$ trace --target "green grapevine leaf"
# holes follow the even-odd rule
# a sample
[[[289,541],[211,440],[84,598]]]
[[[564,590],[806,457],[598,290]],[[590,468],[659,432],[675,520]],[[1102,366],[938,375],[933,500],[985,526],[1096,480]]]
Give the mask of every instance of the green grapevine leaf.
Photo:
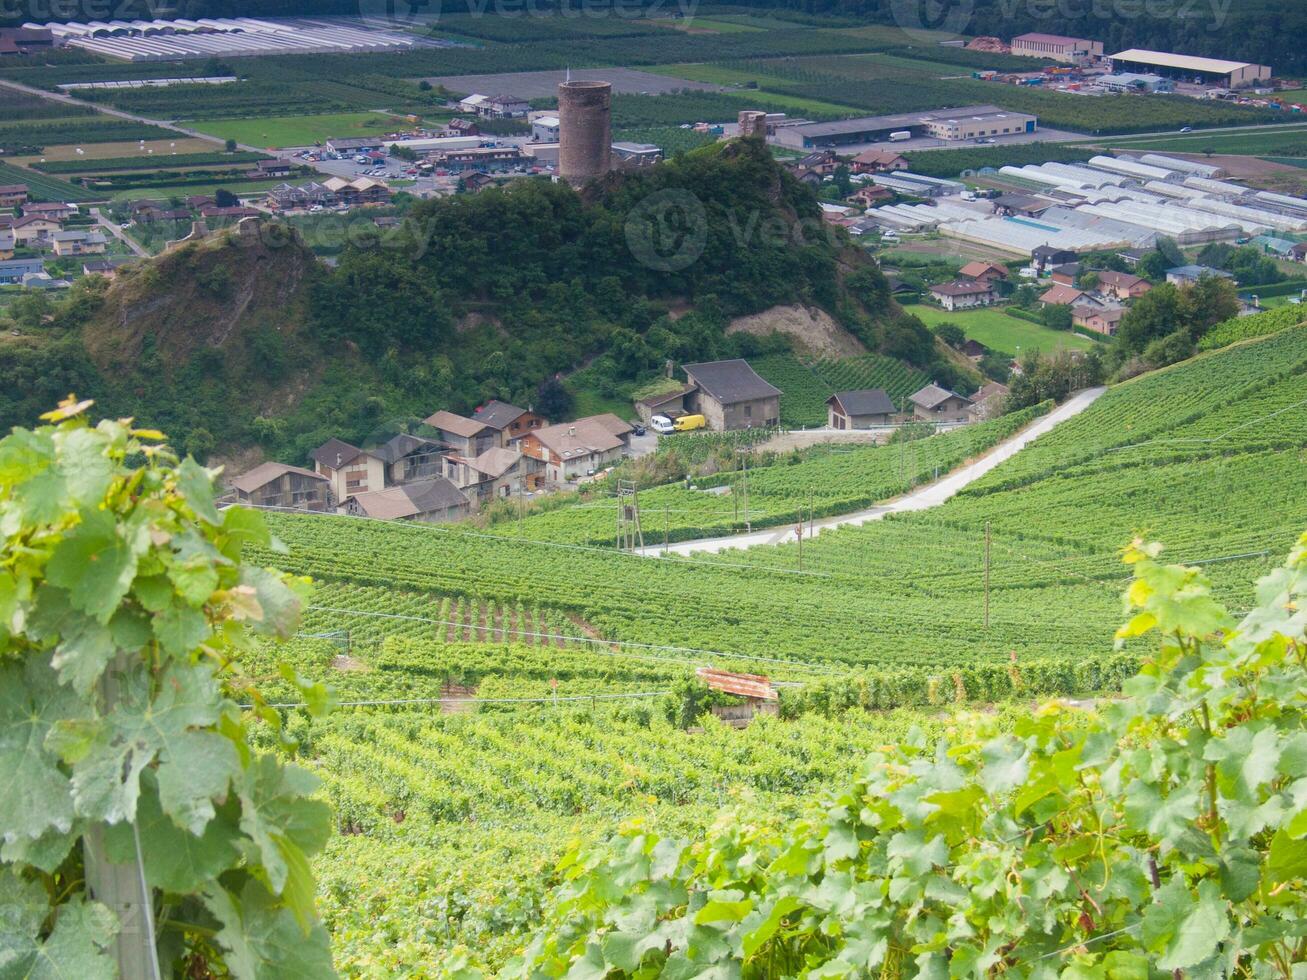
[[[117,927],[113,914],[102,904],[75,899],[60,906],[50,935],[43,941],[34,933],[11,931],[8,923],[0,919],[0,977],[30,980],[113,980],[117,975],[117,964],[106,949]]]
[[[56,547],[47,566],[48,581],[68,591],[70,604],[106,624],[128,591],[134,578],[138,559],[149,543],[144,526],[120,529],[110,512],[99,510],[88,510],[81,513],[81,522]]]
[[[36,838],[52,828],[66,833],[74,821],[69,778],[58,768],[58,758],[46,749],[46,740],[61,719],[77,719],[87,717],[87,707],[68,688],[60,686],[50,668],[42,663],[39,655],[29,654],[24,664],[11,662],[0,663],[0,830],[6,842]]]
[[[177,485],[187,502],[200,519],[212,525],[219,525],[222,521],[214,504],[213,481],[214,473],[201,466],[192,457],[187,457],[176,469]]]

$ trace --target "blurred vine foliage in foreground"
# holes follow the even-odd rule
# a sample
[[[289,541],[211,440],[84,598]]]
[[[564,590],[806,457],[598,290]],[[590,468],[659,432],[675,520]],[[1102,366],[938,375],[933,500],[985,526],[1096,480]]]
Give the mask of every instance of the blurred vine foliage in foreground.
[[[568,853],[547,926],[504,973],[527,978],[881,977],[1186,978],[1250,977],[1301,980],[1307,973],[1307,733],[1303,711],[1307,696],[1307,534],[1283,566],[1257,583],[1257,606],[1238,623],[1211,595],[1201,571],[1160,563],[1158,545],[1137,543],[1125,554],[1134,571],[1119,638],[1156,633],[1158,652],[1125,687],[1125,697],[1091,714],[1050,704],[1002,733],[978,720],[974,738],[928,751],[908,743],[871,758],[860,779],[783,833],[725,821],[699,842],[663,838],[636,821],[610,842]],[[475,972],[456,959],[449,972],[464,979]]]
[[[318,786],[314,775],[251,748],[240,709],[224,692],[236,691],[274,726],[278,717],[237,672],[238,659],[259,634],[284,637],[295,630],[306,582],[241,562],[243,546],[273,544],[257,512],[214,508],[212,471],[172,455],[160,434],[108,419],[93,427],[83,417],[90,403],[68,400],[36,430],[17,429],[0,441],[0,833],[0,977],[286,977],[330,976],[332,968],[326,933],[316,919],[308,857],[325,843],[331,824],[327,804],[307,798]],[[323,691],[299,687],[321,706]]]

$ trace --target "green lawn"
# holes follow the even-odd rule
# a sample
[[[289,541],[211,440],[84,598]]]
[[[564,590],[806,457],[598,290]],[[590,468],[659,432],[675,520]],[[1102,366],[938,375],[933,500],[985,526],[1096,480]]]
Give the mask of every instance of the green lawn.
[[[364,111],[313,115],[203,120],[187,124],[198,130],[222,139],[231,138],[242,144],[272,148],[305,146],[334,137],[366,136],[405,128],[410,124],[402,117]]]
[[[952,323],[960,327],[968,338],[974,339],[992,349],[1017,356],[1034,349],[1046,352],[1062,349],[1093,349],[1099,342],[1076,333],[1056,331],[1009,315],[998,308],[989,308],[953,313],[923,304],[915,304],[904,307],[908,312],[917,316],[931,328],[945,322]]]

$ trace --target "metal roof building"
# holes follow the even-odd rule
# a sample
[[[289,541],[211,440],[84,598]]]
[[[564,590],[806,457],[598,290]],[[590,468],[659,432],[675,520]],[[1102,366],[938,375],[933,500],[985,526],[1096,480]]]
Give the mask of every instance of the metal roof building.
[[[1168,77],[1204,83],[1217,83],[1233,88],[1247,87],[1269,79],[1272,73],[1270,67],[1242,62],[1132,48],[1109,56],[1115,71],[1159,74]]]

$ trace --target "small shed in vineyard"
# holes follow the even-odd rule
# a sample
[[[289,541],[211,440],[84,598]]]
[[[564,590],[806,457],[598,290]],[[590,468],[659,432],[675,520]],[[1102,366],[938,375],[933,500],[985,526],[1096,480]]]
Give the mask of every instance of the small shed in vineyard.
[[[744,703],[731,705],[713,705],[710,710],[714,716],[736,727],[744,727],[757,714],[777,715],[779,710],[779,696],[767,676],[728,672],[706,667],[697,669],[696,674],[710,689],[742,698]]]

